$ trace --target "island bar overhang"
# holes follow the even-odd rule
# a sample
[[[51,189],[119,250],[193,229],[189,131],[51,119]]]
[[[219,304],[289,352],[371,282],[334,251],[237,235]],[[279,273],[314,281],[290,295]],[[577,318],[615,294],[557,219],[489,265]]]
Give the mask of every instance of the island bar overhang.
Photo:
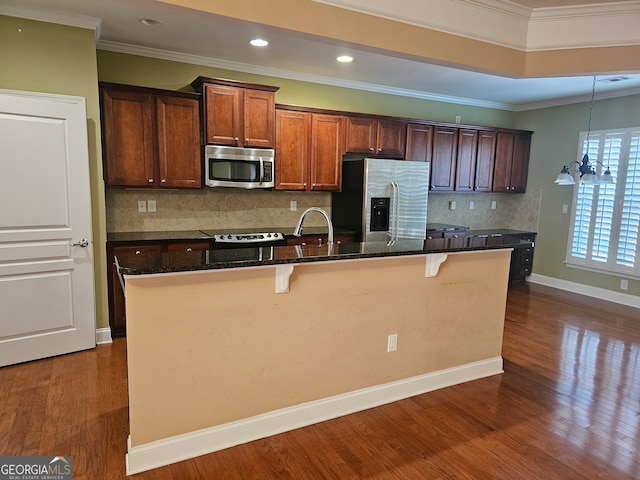
[[[439,388],[503,372],[501,351],[511,249],[451,252],[434,277],[425,276],[426,254],[304,263],[294,266],[288,294],[274,293],[275,265],[150,275],[128,275],[126,292],[130,430],[127,472],[132,474]],[[387,353],[387,337],[398,334],[398,351]]]

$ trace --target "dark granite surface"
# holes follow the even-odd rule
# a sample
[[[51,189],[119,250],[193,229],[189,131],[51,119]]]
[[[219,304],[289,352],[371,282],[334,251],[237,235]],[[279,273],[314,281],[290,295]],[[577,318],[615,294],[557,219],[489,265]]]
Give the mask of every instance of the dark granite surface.
[[[114,244],[133,242],[145,242],[175,240],[194,240],[211,239],[213,235],[223,234],[230,233],[229,234],[278,232],[287,235],[293,235],[293,231],[295,227],[280,227],[278,228],[256,228],[234,229],[206,229],[206,233],[200,230],[178,231],[157,231],[135,232],[113,232],[107,233],[107,241]],[[310,226],[303,229],[303,234],[318,235],[327,233],[328,229],[324,226],[316,227]],[[352,235],[356,232],[339,228],[334,228],[334,235]]]
[[[466,231],[466,236],[500,236],[511,235],[536,234],[536,232],[526,230],[502,229],[475,229]]]
[[[427,223],[426,230],[429,231],[461,231],[461,230],[465,231],[469,230],[469,227],[463,226],[454,225],[439,223]]]
[[[302,246],[263,247],[213,250],[202,252],[156,253],[131,254],[118,256],[117,261],[121,275],[132,275],[205,270],[284,264],[291,264],[322,261],[424,254],[429,253],[469,251],[519,247],[525,245],[530,245],[530,242],[515,239],[509,236],[503,236],[502,241],[480,246],[470,247],[439,249],[425,248],[423,240],[401,240],[392,245],[382,242],[344,243],[334,244],[330,251],[328,245],[316,246],[312,245]]]

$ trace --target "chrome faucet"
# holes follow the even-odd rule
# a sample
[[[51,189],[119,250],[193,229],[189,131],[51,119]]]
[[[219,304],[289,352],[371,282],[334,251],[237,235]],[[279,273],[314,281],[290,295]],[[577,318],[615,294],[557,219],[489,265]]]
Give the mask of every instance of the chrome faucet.
[[[316,207],[311,207],[304,211],[300,217],[297,225],[293,233],[294,236],[299,237],[302,235],[303,229],[303,222],[308,213],[315,211],[323,215],[327,223],[328,227],[328,246],[333,244],[334,235],[333,226],[330,218],[326,211],[320,208]]]

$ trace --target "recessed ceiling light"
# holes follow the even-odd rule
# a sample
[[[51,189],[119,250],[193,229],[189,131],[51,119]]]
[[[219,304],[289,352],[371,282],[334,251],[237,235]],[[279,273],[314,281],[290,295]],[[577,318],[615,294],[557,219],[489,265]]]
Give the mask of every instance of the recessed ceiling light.
[[[250,44],[254,46],[261,47],[267,46],[268,45],[268,41],[261,39],[257,38],[259,39],[254,39],[250,41]]]
[[[143,19],[139,19],[139,22],[144,25],[147,26],[158,26],[162,25],[162,22],[158,20],[145,18],[141,18]]]
[[[339,56],[335,59],[339,62],[346,63],[352,62],[353,61],[353,57],[346,55],[341,55],[343,56]]]

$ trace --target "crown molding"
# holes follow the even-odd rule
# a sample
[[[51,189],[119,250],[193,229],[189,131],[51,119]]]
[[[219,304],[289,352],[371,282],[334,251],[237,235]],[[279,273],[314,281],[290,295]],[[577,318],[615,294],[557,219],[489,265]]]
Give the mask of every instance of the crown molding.
[[[434,94],[426,92],[398,88],[375,84],[346,80],[267,67],[181,53],[122,43],[105,41],[99,41],[97,45],[98,49],[102,50],[141,56],[179,62],[253,74],[346,88],[434,101],[502,110],[516,110],[518,106],[497,102],[483,101],[474,99]]]
[[[401,10],[394,3],[383,0],[312,0],[312,1],[334,7],[353,11],[361,14],[374,16],[461,37],[524,51],[526,47],[526,35],[531,9],[503,0],[405,0]]]
[[[98,36],[101,23],[101,19],[93,17],[64,13],[62,14],[52,10],[46,10],[30,8],[17,7],[9,5],[0,5],[0,14],[3,15],[51,23],[61,24],[67,26],[96,30],[96,35]]]
[[[634,0],[606,3],[582,5],[538,8],[528,8],[506,0],[406,0],[401,11],[394,3],[381,0],[311,0],[315,2],[433,30],[462,37],[528,52],[535,51],[629,45],[640,45],[640,34],[637,27],[640,23],[640,0]]]
[[[640,45],[640,33],[637,27],[640,23],[640,1],[630,1],[569,7],[560,7],[538,8],[533,11],[529,25],[527,39],[527,51],[538,51],[566,49]]]
[[[586,94],[584,95],[574,96],[540,102],[535,102],[513,106],[512,110],[517,112],[541,109],[580,103],[585,103],[591,101],[591,94]],[[640,87],[632,88],[607,92],[601,92],[597,93],[594,99],[596,101],[634,95],[640,95]]]

